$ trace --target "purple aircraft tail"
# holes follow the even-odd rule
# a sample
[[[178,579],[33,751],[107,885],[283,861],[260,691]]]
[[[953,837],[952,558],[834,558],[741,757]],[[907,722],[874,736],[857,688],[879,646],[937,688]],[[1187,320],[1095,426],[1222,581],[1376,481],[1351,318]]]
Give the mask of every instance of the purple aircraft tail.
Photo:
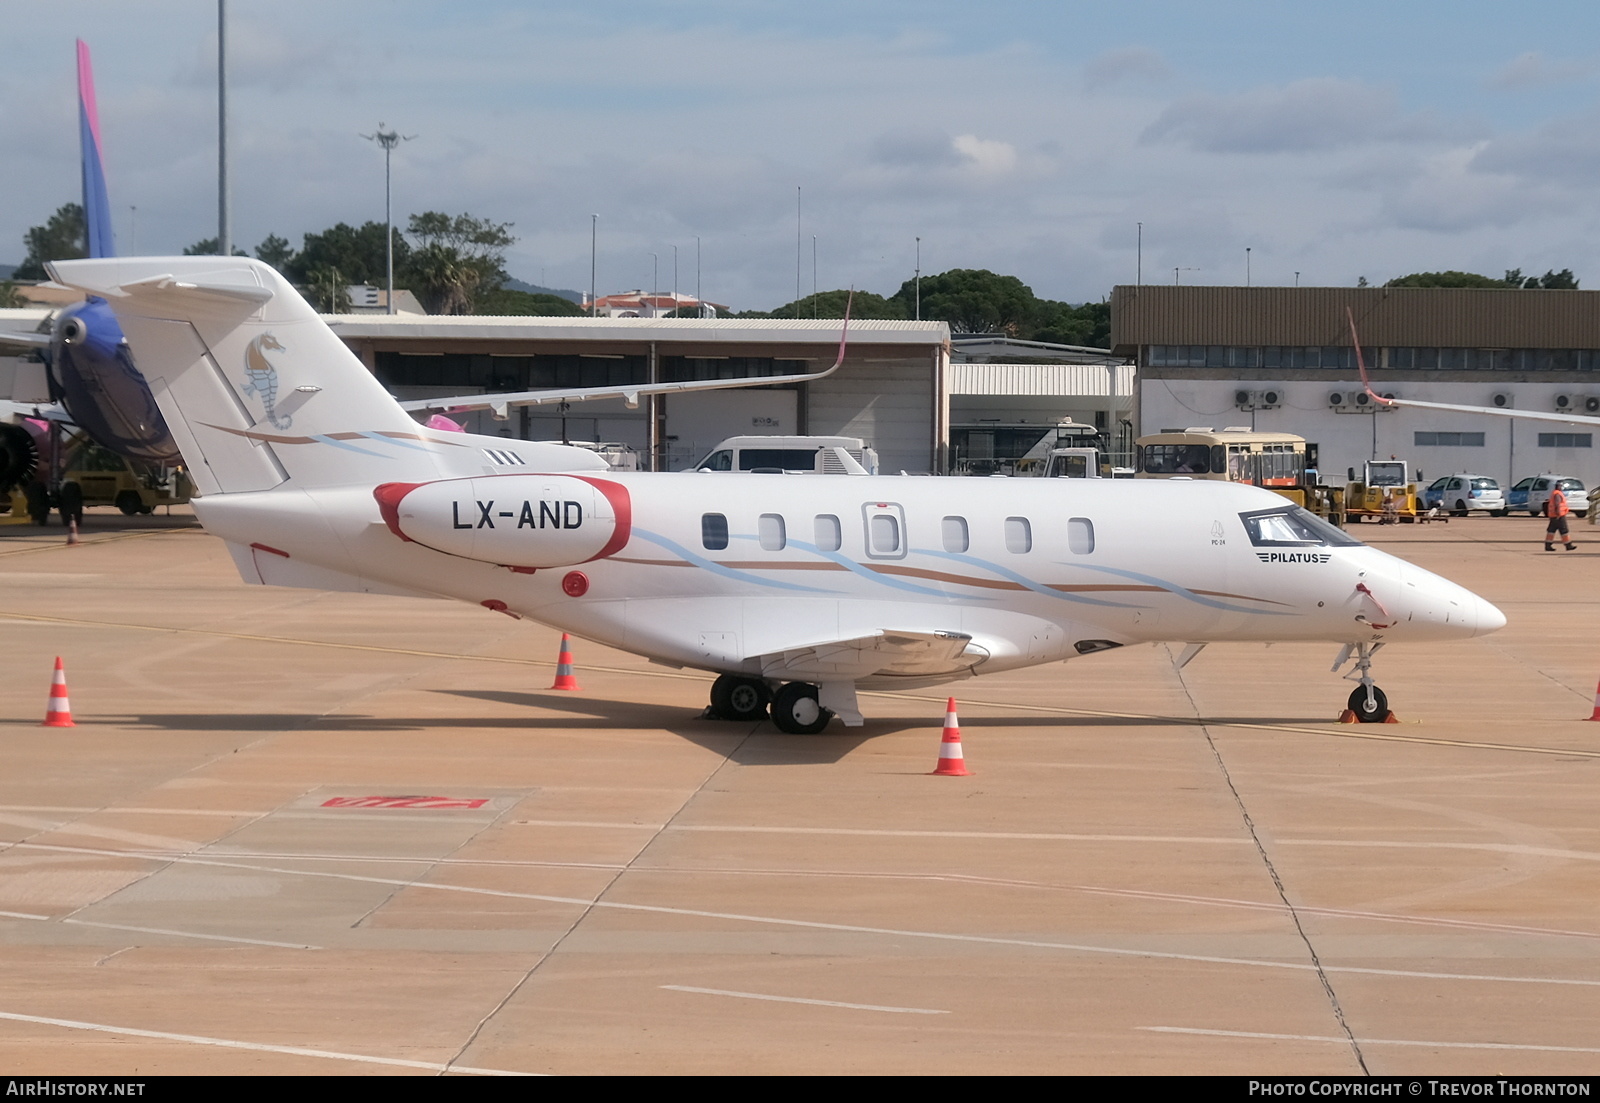
[[[89,49],[81,39],[77,41],[77,53],[83,204],[85,214],[88,254],[89,258],[108,258],[116,255],[112,231],[108,197],[101,149],[99,124]]]

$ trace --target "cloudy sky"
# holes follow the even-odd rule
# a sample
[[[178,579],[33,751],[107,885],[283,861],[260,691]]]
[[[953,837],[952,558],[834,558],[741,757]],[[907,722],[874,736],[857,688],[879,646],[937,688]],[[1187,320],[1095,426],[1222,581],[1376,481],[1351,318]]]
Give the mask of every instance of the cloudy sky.
[[[1243,284],[1247,250],[1255,283],[1343,285],[1421,270],[1574,269],[1588,288],[1600,284],[1600,6],[1575,0],[1350,0],[1336,6],[1241,0],[1129,0],[1101,3],[676,0],[637,4],[303,0],[230,0],[234,242],[244,245],[383,217],[382,152],[359,136],[383,121],[416,138],[394,155],[396,216],[433,208],[514,223],[511,274],[538,284],[588,289],[591,216],[598,213],[600,293],[651,285],[653,252],[666,290],[677,246],[679,289],[694,292],[698,236],[704,297],[742,309],[782,304],[811,286],[813,235],[820,285],[892,293],[914,270],[918,236],[924,273],[963,266],[1018,275],[1042,296],[1079,303],[1136,278],[1138,223],[1145,281]],[[22,259],[24,231],[79,194],[73,39],[92,48],[119,251],[163,254],[216,233],[216,0],[56,0],[5,6],[6,63],[0,67],[0,263]]]

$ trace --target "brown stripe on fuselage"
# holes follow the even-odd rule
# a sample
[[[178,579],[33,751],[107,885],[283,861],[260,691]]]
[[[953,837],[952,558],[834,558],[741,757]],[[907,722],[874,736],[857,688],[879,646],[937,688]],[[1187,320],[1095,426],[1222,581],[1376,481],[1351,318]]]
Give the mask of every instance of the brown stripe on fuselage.
[[[874,573],[902,576],[977,588],[1016,591],[1028,591],[1029,587],[1012,581],[977,577],[899,565],[868,563],[859,565]],[[712,561],[725,568],[755,571],[846,571],[848,567],[832,562],[779,562],[760,560],[756,561]],[[1066,593],[1131,592],[1172,593],[1168,588],[1147,584],[1115,583],[1092,584],[1042,584],[1045,589]],[[626,558],[611,556],[608,561],[633,565],[687,567],[695,565],[685,560],[659,560]],[[1189,592],[1202,596],[1226,598],[1278,605],[1287,604],[1275,600],[1223,592],[1196,589]]]
[[[277,444],[313,444],[322,442],[320,438],[343,440],[370,439],[374,436],[421,441],[427,443],[445,444],[458,447],[472,447],[464,442],[446,440],[410,433],[395,431],[378,431],[371,433],[352,431],[324,434],[318,437],[304,436],[295,437],[238,429],[206,423],[201,423],[210,428],[254,440]]]

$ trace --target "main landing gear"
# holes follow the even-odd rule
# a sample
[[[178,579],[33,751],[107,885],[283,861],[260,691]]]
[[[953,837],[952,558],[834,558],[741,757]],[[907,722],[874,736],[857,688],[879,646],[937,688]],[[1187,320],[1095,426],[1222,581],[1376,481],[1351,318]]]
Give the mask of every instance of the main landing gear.
[[[779,730],[789,734],[817,734],[835,717],[835,711],[821,705],[819,686],[804,682],[790,682],[783,685],[774,693],[765,680],[725,674],[717,678],[711,689],[711,717],[746,722],[769,718]]]
[[[1363,723],[1383,723],[1392,719],[1385,693],[1375,685],[1370,671],[1372,655],[1384,644],[1355,643],[1345,645],[1332,668],[1334,672],[1338,671],[1355,655],[1355,665],[1351,672],[1345,675],[1345,679],[1359,682],[1358,687],[1350,693],[1346,708],[1355,721]]]

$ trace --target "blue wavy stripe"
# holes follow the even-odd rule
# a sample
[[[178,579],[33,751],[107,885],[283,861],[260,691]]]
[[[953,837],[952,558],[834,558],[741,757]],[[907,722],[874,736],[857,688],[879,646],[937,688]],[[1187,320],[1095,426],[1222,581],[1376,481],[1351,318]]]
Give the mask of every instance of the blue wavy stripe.
[[[384,444],[428,452],[433,452],[434,449],[418,444],[385,436],[375,431],[360,431],[362,436]]]
[[[914,549],[916,554],[950,560],[989,571],[1017,583],[1034,592],[1069,602],[1117,608],[1148,608],[1148,605],[1134,604],[1090,597],[1054,590],[998,564],[965,554],[925,549]]]
[[[1169,592],[1198,604],[1227,611],[1266,616],[1297,616],[1297,613],[1246,607],[1199,595],[1173,582],[1127,570],[1074,562],[1066,565],[1082,569],[1100,572],[1159,587]]]
[[[883,575],[849,559],[836,552],[826,551],[814,544],[796,540],[789,540],[788,545],[811,553],[845,568],[858,576],[878,584],[920,595],[936,597],[946,602],[952,597],[948,592],[915,584],[890,575]]]
[[[361,448],[343,441],[336,440],[326,435],[310,434],[313,440],[364,455],[380,458],[389,458],[380,453]]]
[[[692,552],[678,543],[658,534],[635,527],[631,530],[633,535],[655,544],[679,556],[693,565],[729,579],[767,587],[808,593],[837,594],[837,591],[823,589],[768,579],[752,572],[730,568]]]

